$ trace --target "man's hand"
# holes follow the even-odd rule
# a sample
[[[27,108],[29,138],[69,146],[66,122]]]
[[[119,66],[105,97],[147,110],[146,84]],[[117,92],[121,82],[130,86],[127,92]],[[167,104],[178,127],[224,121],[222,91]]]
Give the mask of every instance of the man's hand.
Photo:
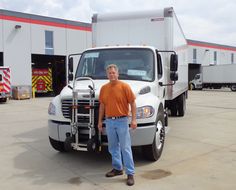
[[[132,129],[136,129],[137,128],[137,124],[136,120],[134,120],[132,119],[130,126]]]
[[[105,108],[104,104],[100,102],[99,111],[98,127],[99,132],[102,132],[102,128],[103,122],[102,122],[104,115]]]
[[[130,126],[132,129],[136,129],[137,128],[136,115],[136,104],[134,100],[131,104],[130,102],[131,108],[132,118]]]
[[[98,128],[99,132],[102,132],[102,122],[99,122],[98,124]]]

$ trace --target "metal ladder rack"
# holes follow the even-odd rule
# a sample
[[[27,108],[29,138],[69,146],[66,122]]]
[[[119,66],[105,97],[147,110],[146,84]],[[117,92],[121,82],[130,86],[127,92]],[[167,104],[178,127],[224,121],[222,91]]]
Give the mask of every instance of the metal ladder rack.
[[[101,136],[100,132],[96,132],[95,125],[95,85],[93,80],[89,77],[79,77],[74,80],[72,92],[73,93],[72,102],[72,108],[71,129],[71,137],[74,136],[74,142],[70,142],[73,149],[78,150],[87,151],[87,150],[91,151],[93,150],[94,151],[99,145],[99,149],[100,151],[101,140]],[[87,86],[89,87],[85,89],[82,89],[76,88],[76,83],[77,81],[81,81],[83,80],[89,80],[92,84]],[[88,141],[85,143],[80,141],[80,139],[79,135],[81,130],[88,130]],[[82,123],[78,121],[78,117],[83,117],[88,119],[88,123]],[[86,105],[80,105],[79,106],[78,101],[82,99],[83,100],[88,100],[88,104]],[[82,106],[82,110],[88,110],[88,113],[81,113],[77,110]],[[95,138],[96,134],[98,137],[98,142],[100,143],[95,142]]]

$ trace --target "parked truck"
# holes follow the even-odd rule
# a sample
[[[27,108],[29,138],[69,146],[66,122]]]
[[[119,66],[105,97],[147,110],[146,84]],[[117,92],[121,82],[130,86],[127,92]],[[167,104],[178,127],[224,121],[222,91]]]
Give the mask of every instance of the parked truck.
[[[48,111],[49,115],[48,125],[49,129],[49,139],[53,148],[59,151],[79,150],[100,151],[101,147],[107,145],[105,122],[103,125],[103,129],[101,133],[97,130],[99,101],[98,100],[100,90],[103,85],[108,82],[106,74],[106,67],[110,64],[116,64],[119,69],[119,79],[124,81],[130,85],[136,96],[137,114],[137,129],[131,132],[132,146],[141,146],[145,156],[150,160],[158,160],[161,155],[163,149],[165,138],[165,128],[168,123],[168,114],[175,116],[184,116],[185,112],[188,86],[188,69],[186,57],[187,44],[183,33],[174,12],[173,8],[167,8],[160,10],[128,13],[106,14],[95,14],[92,19],[92,34],[93,48],[85,50],[81,55],[74,77],[73,74],[73,64],[76,54],[69,56],[69,78],[74,80],[70,82],[50,103]]]
[[[236,74],[235,76],[236,70],[236,65],[234,64],[223,64],[221,65],[216,65],[202,66],[201,69],[202,72],[195,75],[194,79],[191,81],[190,82],[190,88],[193,89],[200,89],[200,90],[204,88],[219,89],[223,87],[225,87],[229,88],[233,91],[236,91]]]
[[[0,102],[5,102],[10,98],[11,94],[11,71],[9,67],[5,67],[1,66],[0,69]]]
[[[53,92],[52,85],[52,69],[50,68],[32,68],[32,88],[36,94],[37,93],[40,94],[45,93],[49,93]]]

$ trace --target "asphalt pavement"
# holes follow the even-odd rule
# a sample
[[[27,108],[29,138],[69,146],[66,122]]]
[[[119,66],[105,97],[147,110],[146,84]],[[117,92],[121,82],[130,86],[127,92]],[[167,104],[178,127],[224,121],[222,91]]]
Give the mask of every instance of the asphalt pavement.
[[[13,190],[19,189],[30,190],[41,190],[45,189],[58,190],[118,190],[122,189],[171,190],[179,189],[188,190],[236,190],[236,92],[225,90],[212,91],[189,91],[189,96],[187,102],[187,109],[185,117],[169,117],[169,131],[167,135],[162,156],[157,162],[150,162],[145,160],[139,149],[134,149],[134,156],[136,169],[135,180],[135,185],[131,187],[126,186],[126,177],[125,175],[107,179],[104,174],[111,169],[111,162],[110,157],[106,150],[99,154],[91,154],[87,152],[60,153],[54,150],[50,145],[48,140],[47,123],[47,110],[49,102],[53,98],[38,98],[26,100],[11,100],[5,104],[0,104],[0,146],[1,150],[0,159],[1,166],[0,173],[0,189]]]

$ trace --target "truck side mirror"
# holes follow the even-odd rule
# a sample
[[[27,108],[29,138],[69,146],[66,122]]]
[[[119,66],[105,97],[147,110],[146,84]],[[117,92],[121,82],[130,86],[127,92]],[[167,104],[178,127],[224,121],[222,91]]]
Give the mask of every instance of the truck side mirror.
[[[178,73],[176,72],[171,71],[170,73],[170,77],[171,81],[177,81],[178,79]]]
[[[69,60],[68,66],[69,72],[73,73],[73,57],[70,57]]]
[[[171,54],[170,63],[170,71],[172,72],[176,72],[178,69],[178,55],[174,54]]]

